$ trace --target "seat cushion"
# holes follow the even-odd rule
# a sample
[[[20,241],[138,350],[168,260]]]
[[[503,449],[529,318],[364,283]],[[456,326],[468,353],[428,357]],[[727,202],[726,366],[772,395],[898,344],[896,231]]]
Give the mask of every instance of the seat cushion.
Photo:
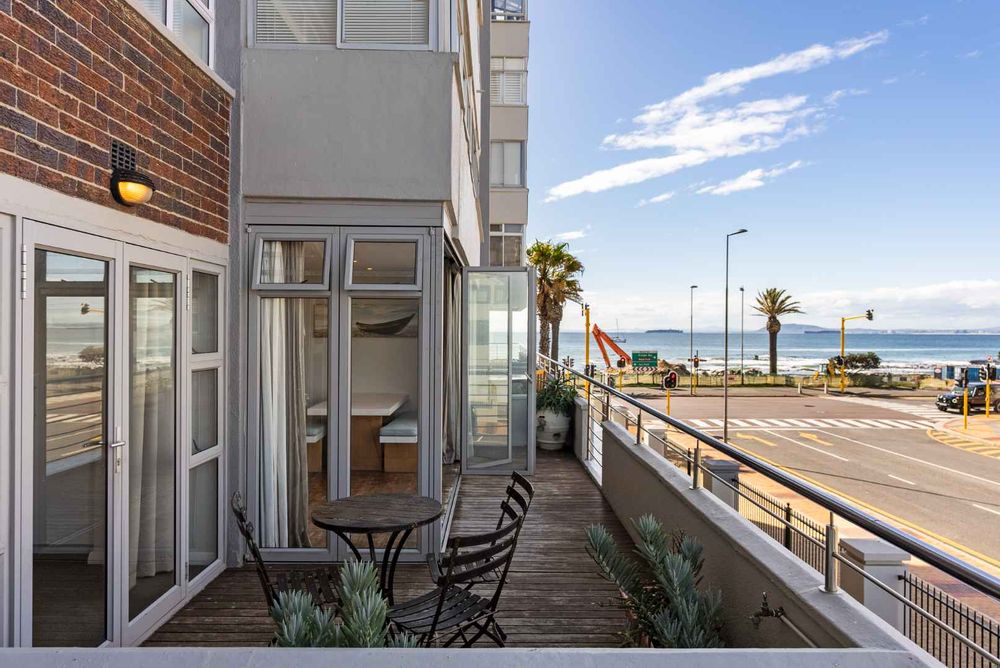
[[[417,417],[415,412],[407,411],[398,414],[386,424],[381,427],[379,433],[381,437],[411,437],[416,439],[417,435]]]

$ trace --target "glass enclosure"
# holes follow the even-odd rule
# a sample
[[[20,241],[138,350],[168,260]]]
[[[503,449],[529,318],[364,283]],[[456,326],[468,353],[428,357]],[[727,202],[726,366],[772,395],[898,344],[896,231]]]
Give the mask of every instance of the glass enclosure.
[[[466,435],[463,464],[466,471],[499,472],[530,469],[533,463],[534,428],[533,341],[533,298],[529,293],[534,286],[528,270],[504,270],[470,269],[465,273],[466,313]]]
[[[108,330],[109,267],[108,262],[36,249],[34,394],[35,400],[34,449],[33,612],[32,642],[34,646],[97,646],[107,639],[108,528],[107,507],[108,455],[103,443],[109,407]]]

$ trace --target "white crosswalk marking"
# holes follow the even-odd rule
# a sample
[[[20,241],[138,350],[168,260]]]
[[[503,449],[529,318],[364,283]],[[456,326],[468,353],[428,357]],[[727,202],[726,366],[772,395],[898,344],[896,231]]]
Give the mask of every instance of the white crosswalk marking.
[[[945,414],[938,410],[929,397],[927,401],[916,404],[912,401],[904,400],[896,401],[863,397],[842,397],[830,396],[829,398],[845,402],[858,403],[874,407],[884,408],[908,414],[934,422],[936,426],[949,417]]]
[[[751,419],[729,419],[730,428],[754,430],[769,429],[788,430],[803,429],[807,430],[814,429],[926,429],[935,425],[925,420],[854,419],[812,418],[793,419],[787,418],[755,418]],[[687,421],[699,429],[712,430],[723,429],[723,419],[691,419]]]

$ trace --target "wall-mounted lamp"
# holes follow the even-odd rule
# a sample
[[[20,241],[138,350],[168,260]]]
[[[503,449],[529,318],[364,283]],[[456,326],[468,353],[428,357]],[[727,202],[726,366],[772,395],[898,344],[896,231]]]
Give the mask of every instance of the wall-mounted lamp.
[[[113,139],[111,150],[111,161],[112,173],[110,181],[110,188],[113,198],[120,204],[131,207],[148,203],[156,189],[155,184],[152,179],[136,169],[135,149]]]
[[[115,169],[111,175],[110,184],[111,193],[116,201],[120,204],[131,207],[147,203],[151,198],[156,189],[153,181],[147,176],[135,170],[123,169]]]

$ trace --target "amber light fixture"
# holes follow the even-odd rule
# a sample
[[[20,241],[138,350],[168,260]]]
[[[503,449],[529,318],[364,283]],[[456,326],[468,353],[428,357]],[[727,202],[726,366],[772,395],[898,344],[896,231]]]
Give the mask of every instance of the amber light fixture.
[[[155,184],[151,178],[133,169],[115,169],[112,173],[110,183],[110,190],[115,200],[120,204],[132,207],[148,203],[156,189]]]

